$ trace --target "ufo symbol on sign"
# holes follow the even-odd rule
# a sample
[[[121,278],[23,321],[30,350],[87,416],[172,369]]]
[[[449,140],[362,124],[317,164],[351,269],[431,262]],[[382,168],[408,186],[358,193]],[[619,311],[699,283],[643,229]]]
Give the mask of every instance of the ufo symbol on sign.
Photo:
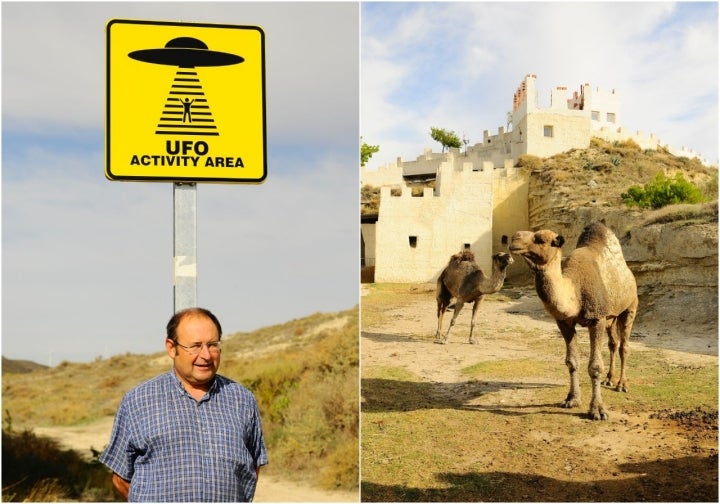
[[[238,64],[244,61],[243,57],[230,53],[210,50],[206,44],[198,39],[190,37],[179,37],[171,40],[162,48],[136,50],[127,55],[131,58],[143,62],[176,66],[183,68],[206,67],[214,67]]]

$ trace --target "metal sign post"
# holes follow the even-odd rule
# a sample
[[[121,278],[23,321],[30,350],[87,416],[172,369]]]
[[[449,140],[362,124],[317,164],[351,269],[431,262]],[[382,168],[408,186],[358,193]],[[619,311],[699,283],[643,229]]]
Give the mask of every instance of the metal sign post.
[[[197,222],[196,218],[197,212],[197,187],[195,183],[173,183],[174,218],[174,262],[173,273],[174,295],[174,312],[197,306]]]

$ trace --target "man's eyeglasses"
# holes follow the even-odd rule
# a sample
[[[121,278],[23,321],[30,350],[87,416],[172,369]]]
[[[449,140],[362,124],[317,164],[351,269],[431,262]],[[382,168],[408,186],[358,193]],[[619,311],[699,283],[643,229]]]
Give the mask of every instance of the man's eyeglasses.
[[[215,341],[213,342],[209,342],[205,344],[200,343],[196,343],[192,345],[188,346],[182,345],[176,342],[173,343],[187,351],[191,355],[198,355],[202,350],[203,346],[206,346],[208,350],[211,354],[216,354],[220,353],[221,349],[221,341]]]

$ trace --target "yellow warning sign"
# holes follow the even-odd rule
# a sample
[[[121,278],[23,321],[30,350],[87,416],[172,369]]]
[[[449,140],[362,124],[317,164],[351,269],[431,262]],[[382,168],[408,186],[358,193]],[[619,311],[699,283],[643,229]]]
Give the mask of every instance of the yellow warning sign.
[[[266,178],[266,151],[264,33],[260,27],[250,26],[112,19],[106,25],[106,90],[105,173],[110,180],[258,183]]]

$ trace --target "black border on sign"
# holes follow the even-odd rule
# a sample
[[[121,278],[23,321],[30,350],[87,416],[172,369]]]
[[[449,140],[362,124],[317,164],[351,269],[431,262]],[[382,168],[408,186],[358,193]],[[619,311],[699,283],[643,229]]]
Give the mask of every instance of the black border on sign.
[[[105,177],[112,181],[143,181],[168,182],[219,183],[258,184],[264,182],[267,176],[267,133],[266,110],[266,85],[265,62],[265,35],[262,27],[251,25],[241,25],[206,23],[140,20],[117,19],[110,19],[106,25],[106,62],[105,127]],[[260,33],[262,109],[262,126],[263,172],[261,178],[222,178],[174,177],[147,176],[129,175],[113,175],[110,164],[110,65],[110,33],[112,24],[132,24],[162,26],[179,26],[255,30]]]

